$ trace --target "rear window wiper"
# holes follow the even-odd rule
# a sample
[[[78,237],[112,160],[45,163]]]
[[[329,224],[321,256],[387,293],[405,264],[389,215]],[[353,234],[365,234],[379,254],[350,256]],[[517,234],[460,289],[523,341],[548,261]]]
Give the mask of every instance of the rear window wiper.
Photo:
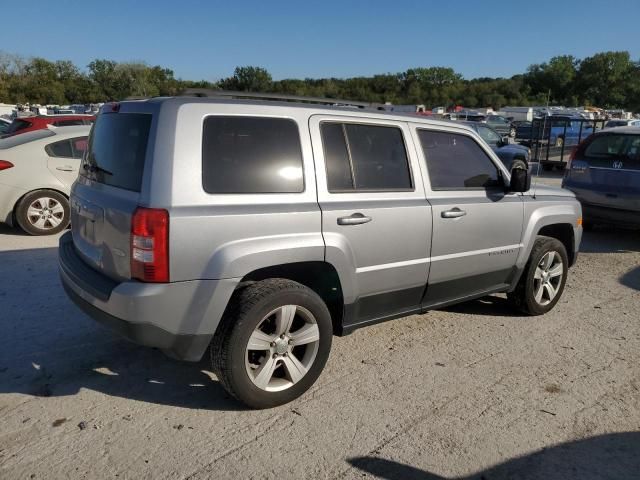
[[[87,170],[92,173],[99,172],[112,176],[114,175],[112,172],[104,168],[97,165],[90,165],[84,164],[83,167],[86,171]]]

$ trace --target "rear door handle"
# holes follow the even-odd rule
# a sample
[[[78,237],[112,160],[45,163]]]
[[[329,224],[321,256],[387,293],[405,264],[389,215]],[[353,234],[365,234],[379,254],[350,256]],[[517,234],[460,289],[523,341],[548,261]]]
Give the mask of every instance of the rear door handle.
[[[460,217],[465,216],[467,212],[456,207],[455,208],[445,211],[442,212],[441,215],[442,218],[456,218]]]
[[[73,167],[69,166],[62,166],[60,167],[56,167],[57,170],[62,171],[73,171]]]
[[[344,217],[339,217],[337,220],[338,225],[348,226],[349,225],[358,225],[370,222],[372,219],[371,217],[363,215],[362,213],[355,213],[350,216]]]

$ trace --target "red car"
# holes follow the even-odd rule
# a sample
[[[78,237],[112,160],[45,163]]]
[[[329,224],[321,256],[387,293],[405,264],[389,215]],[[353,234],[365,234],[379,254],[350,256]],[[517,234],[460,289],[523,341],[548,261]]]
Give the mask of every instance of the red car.
[[[59,127],[65,126],[88,125],[92,124],[95,120],[96,116],[78,114],[68,115],[48,115],[23,117],[15,118],[8,128],[5,134],[1,138],[7,137],[36,130],[44,129],[51,125]]]

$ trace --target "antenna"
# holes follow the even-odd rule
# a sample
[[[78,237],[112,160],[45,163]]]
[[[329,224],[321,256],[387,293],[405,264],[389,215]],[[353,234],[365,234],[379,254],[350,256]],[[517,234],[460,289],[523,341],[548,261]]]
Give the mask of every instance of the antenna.
[[[547,97],[546,109],[543,121],[543,126],[542,131],[540,136],[542,137],[537,140],[539,141],[543,138],[546,130],[546,123],[547,117],[549,113],[549,108],[551,89],[549,89]],[[532,195],[535,200],[536,197],[536,192],[539,178],[540,170],[540,160],[538,157],[538,163],[536,172],[535,179],[534,187]],[[536,149],[536,153],[539,154],[540,149]],[[533,130],[533,120],[532,122],[532,132]],[[550,139],[550,134],[549,137]]]

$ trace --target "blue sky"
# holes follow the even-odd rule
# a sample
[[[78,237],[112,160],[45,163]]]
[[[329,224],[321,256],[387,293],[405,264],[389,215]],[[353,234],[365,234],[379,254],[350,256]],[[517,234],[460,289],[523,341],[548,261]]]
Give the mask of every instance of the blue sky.
[[[381,0],[323,0],[206,1],[92,0],[32,0],[3,2],[0,50],[27,56],[41,56],[51,60],[68,59],[83,67],[96,57],[121,61],[138,60],[171,68],[179,78],[214,80],[231,75],[236,66],[251,65],[266,67],[274,78],[343,77],[402,71],[415,66],[450,66],[467,78],[482,76],[510,76],[524,71],[529,64],[544,62],[554,55],[571,54],[580,57],[607,50],[628,50],[634,59],[640,58],[640,42],[637,31],[640,20],[640,0],[597,1],[499,0]]]

